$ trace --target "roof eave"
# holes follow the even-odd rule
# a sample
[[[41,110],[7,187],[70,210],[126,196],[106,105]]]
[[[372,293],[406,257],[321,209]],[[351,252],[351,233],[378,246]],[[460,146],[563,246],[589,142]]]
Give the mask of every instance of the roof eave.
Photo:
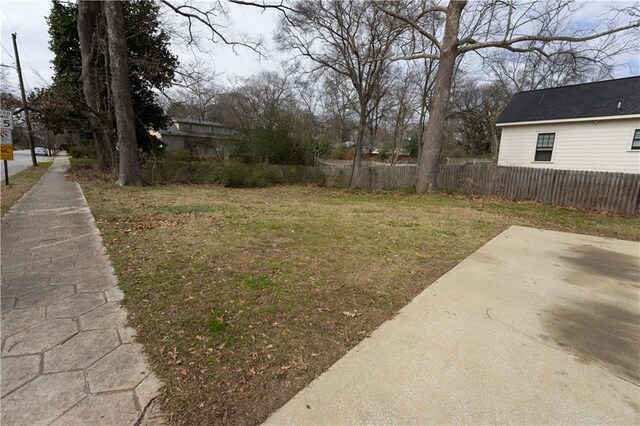
[[[577,118],[557,119],[545,120],[529,121],[524,121],[514,122],[496,123],[496,127],[505,127],[516,126],[529,125],[546,124],[561,123],[578,122],[597,121],[620,120],[627,119],[640,118],[640,114],[631,114],[627,115],[602,116],[586,117]]]

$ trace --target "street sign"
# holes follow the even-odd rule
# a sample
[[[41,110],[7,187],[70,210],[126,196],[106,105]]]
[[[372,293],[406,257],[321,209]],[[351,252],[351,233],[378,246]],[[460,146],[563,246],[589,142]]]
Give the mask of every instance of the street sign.
[[[13,151],[13,145],[6,145],[2,144],[4,145],[0,145],[0,160],[14,160]]]
[[[3,145],[13,145],[12,135],[12,131],[7,129],[0,129],[0,144]]]
[[[0,128],[3,130],[7,129],[12,130],[13,128],[13,112],[10,110],[0,110]]]
[[[12,138],[13,120],[13,115],[12,111],[8,110],[0,110],[0,160],[13,160],[13,142]]]

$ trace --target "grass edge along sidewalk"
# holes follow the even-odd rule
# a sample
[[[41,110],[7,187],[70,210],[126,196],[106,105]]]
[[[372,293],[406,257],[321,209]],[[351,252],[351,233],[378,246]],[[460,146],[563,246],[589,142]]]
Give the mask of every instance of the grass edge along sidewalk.
[[[1,217],[26,193],[37,183],[52,164],[52,160],[46,162],[40,162],[37,167],[32,166],[10,177],[9,181],[9,185],[5,185],[3,180],[0,191],[1,195]]]

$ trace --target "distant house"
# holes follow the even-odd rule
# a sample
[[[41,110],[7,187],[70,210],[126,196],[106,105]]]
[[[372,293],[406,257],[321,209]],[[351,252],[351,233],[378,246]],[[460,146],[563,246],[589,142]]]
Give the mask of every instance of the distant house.
[[[509,166],[633,173],[640,173],[640,76],[516,93],[498,118],[497,124],[502,130],[498,166]]]
[[[231,154],[234,144],[242,139],[240,133],[233,129],[225,126],[218,122],[214,122],[182,118],[172,118],[173,122],[171,126],[158,132],[150,132],[161,140],[165,148],[169,151],[181,149],[186,149],[199,155],[208,156],[214,156],[220,158],[226,158]]]

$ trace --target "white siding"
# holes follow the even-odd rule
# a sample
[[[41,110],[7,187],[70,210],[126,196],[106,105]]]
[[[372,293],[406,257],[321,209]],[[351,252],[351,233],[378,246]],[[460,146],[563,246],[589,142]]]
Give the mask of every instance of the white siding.
[[[548,168],[571,170],[581,170],[635,173],[640,173],[640,150],[630,151],[634,130],[640,128],[640,118],[619,120],[589,121],[582,122],[507,126],[502,128],[498,165],[505,166]],[[535,162],[534,158],[538,133],[556,133],[551,162]]]

